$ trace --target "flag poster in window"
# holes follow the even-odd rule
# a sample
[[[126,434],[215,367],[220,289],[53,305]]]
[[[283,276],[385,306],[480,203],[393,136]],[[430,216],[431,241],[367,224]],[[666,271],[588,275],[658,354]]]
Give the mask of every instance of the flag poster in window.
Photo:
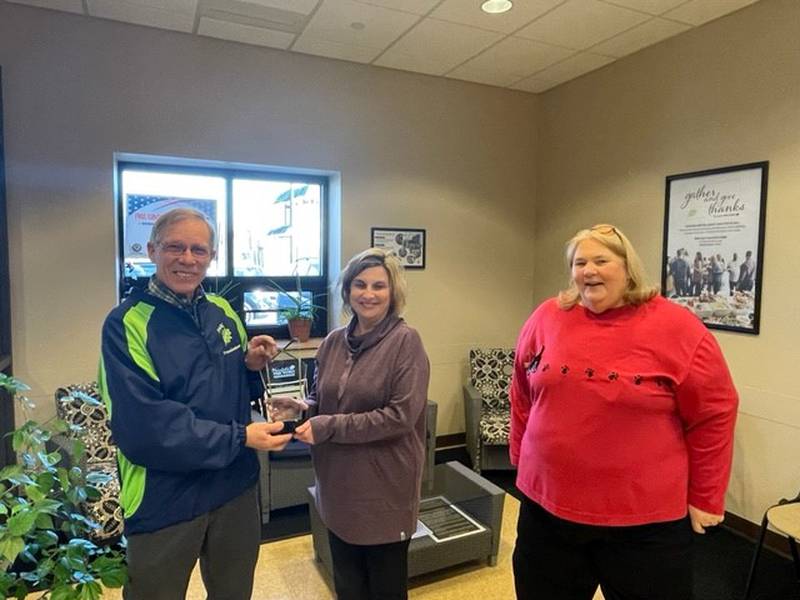
[[[425,269],[425,229],[411,229],[384,227],[372,227],[371,232],[371,246],[389,251],[395,254],[406,269]]]
[[[667,176],[666,181],[666,198],[662,271],[662,293],[669,299],[690,309],[710,328],[757,334],[759,330],[760,310],[763,273],[764,225],[767,189],[768,162],[758,162],[703,171]]]
[[[215,229],[217,228],[216,200],[183,198],[152,195],[127,194],[126,199],[125,240],[125,258],[147,257],[147,245],[152,227],[159,216],[175,208],[190,208],[203,213]]]

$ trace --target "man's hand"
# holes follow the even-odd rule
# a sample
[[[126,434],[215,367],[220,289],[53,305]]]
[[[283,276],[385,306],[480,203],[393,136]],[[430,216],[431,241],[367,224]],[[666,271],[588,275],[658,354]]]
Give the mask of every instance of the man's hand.
[[[271,421],[299,420],[303,412],[308,409],[308,405],[304,401],[290,397],[271,397],[266,400],[267,408],[269,415]]]
[[[710,527],[718,525],[724,520],[724,515],[716,515],[701,510],[691,505],[688,505],[688,511],[693,531],[699,534],[705,534],[705,527]]]
[[[308,420],[300,425],[296,428],[294,437],[299,440],[304,442],[310,445],[314,445],[315,441],[314,440],[313,431],[311,425],[311,420]]]
[[[283,427],[283,423],[279,422],[275,423],[256,422],[249,424],[246,428],[246,436],[245,445],[256,450],[282,450],[292,438],[292,434],[274,435],[272,433],[281,431]]]
[[[271,336],[265,335],[258,335],[250,339],[245,357],[245,365],[249,370],[256,371],[264,369],[269,361],[276,356],[279,352],[277,344]]]

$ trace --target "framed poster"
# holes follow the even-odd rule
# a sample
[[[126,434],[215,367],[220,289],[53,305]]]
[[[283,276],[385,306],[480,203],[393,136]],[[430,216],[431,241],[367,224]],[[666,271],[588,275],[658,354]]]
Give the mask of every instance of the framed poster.
[[[216,199],[201,199],[183,198],[151,195],[127,194],[124,203],[126,214],[124,236],[124,258],[147,258],[147,244],[153,226],[158,217],[172,209],[181,208],[188,208],[197,210],[205,215],[213,227],[217,230]]]
[[[406,269],[424,269],[426,253],[426,231],[422,229],[413,229],[390,227],[372,227],[371,232],[371,246],[393,252],[397,256]]]
[[[764,226],[767,191],[768,165],[766,161],[689,173],[671,175],[666,178],[666,197],[661,285],[663,294],[673,301],[689,308],[710,328],[755,334],[759,333],[763,270]]]

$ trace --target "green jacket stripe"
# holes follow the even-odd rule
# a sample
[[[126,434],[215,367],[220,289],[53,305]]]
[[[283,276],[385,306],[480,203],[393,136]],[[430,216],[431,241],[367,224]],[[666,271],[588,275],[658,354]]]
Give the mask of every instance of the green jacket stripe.
[[[246,331],[241,321],[236,313],[227,301],[222,297],[211,294],[207,294],[206,297],[212,302],[223,310],[226,315],[233,320],[236,324],[240,339],[243,352],[247,350],[247,336]]]
[[[155,369],[152,360],[147,351],[147,324],[151,315],[155,308],[154,306],[140,302],[124,315],[123,319],[128,346],[130,354],[135,363],[147,373],[154,381],[160,381]]]

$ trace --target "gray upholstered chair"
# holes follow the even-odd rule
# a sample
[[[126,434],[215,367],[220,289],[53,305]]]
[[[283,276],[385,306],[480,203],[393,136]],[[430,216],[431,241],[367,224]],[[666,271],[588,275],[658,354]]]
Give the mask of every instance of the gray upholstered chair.
[[[514,349],[496,348],[480,349],[471,349],[469,357],[470,372],[469,381],[463,388],[464,397],[466,445],[474,470],[479,473],[485,469],[513,469],[508,454],[508,446],[510,419],[509,387],[513,370]]]
[[[87,475],[94,473],[102,475],[93,484],[100,492],[100,498],[86,500],[81,507],[85,515],[100,526],[92,535],[93,541],[101,543],[112,543],[123,534],[123,517],[119,499],[120,488],[119,484],[116,449],[111,436],[106,408],[100,397],[96,382],[92,382],[85,384],[71,385],[57,390],[55,394],[56,415],[73,427],[60,440],[53,440],[62,447],[62,457],[71,462],[72,458],[69,454],[70,446],[69,439],[80,439],[85,448],[85,455],[77,465],[82,468]]]

